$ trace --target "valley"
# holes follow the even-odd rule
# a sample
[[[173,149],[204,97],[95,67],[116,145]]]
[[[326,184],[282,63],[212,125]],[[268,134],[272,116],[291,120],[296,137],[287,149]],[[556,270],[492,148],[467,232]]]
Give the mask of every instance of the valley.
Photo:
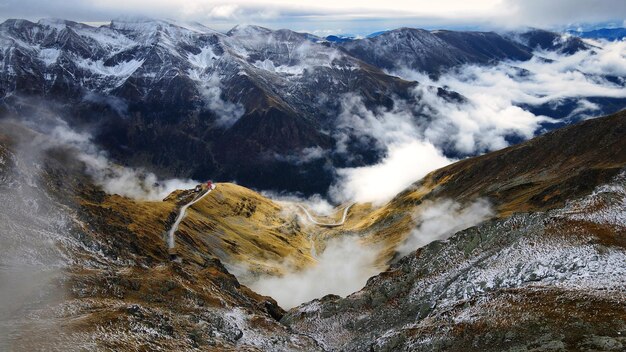
[[[321,16],[328,25],[341,16],[351,17],[345,24],[369,23],[371,15],[353,18],[350,11],[326,17],[308,8],[260,7],[251,12],[242,4],[211,9],[215,26],[230,16],[238,20],[296,16],[297,30],[237,24],[220,31],[199,22],[134,16],[84,22],[50,18],[4,19],[0,26],[0,351],[624,351],[626,344],[626,44],[620,28],[573,28],[521,26],[512,19],[503,26],[473,26],[473,15],[449,29],[404,27],[398,23],[428,23],[424,17],[394,18],[389,29],[354,35],[298,27]],[[181,7],[188,18],[207,9],[192,0]],[[532,2],[505,3],[503,18]],[[23,5],[1,6],[10,12]],[[149,5],[156,9],[169,1]]]
[[[32,185],[20,184],[19,172],[31,172],[29,164],[19,160],[19,146],[31,143],[38,134],[19,125],[4,124],[2,140],[3,186],[34,187],[50,195],[48,207],[68,209],[67,233],[53,241],[67,260],[44,293],[63,282],[61,298],[42,296],[41,306],[23,306],[36,321],[13,321],[20,346],[43,342],[29,337],[28,330],[36,327],[50,344],[123,348],[142,345],[189,350],[208,341],[217,349],[246,348],[293,350],[340,350],[415,348],[428,341],[459,350],[466,342],[496,349],[506,338],[521,344],[587,346],[603,339],[619,345],[626,317],[620,313],[624,259],[623,172],[626,162],[625,144],[626,116],[621,113],[576,124],[504,150],[458,162],[428,175],[384,205],[360,204],[336,209],[335,216],[349,214],[341,226],[325,227],[310,221],[298,204],[272,200],[238,185],[222,183],[198,198],[193,190],[176,191],[162,201],[142,201],[105,193],[94,184],[70,150],[51,148],[42,155],[38,180]],[[344,298],[330,295],[285,311],[271,298],[261,296],[241,284],[267,275],[276,277],[314,268],[334,238],[357,238],[363,246],[374,245],[377,250],[374,265],[381,274],[367,281],[364,289]],[[467,205],[478,199],[488,199],[493,210],[474,227],[443,237],[402,258],[397,257],[399,247],[426,221],[419,210],[448,199]],[[561,324],[549,313],[557,302],[582,307],[580,313],[567,323],[578,326],[564,335],[535,335],[536,325]],[[180,260],[170,261],[167,234],[184,206],[188,206],[176,232],[176,253]],[[449,331],[451,321],[478,336],[485,332],[502,334],[490,339],[467,341],[467,333]],[[527,320],[530,325],[508,327],[507,321],[488,318],[504,308],[511,319]],[[590,322],[585,310],[602,310],[615,307],[601,319],[601,325]],[[552,146],[580,139],[589,143],[573,143],[556,154]],[[377,321],[369,323],[352,315],[370,311]],[[540,301],[545,310],[526,310],[521,307]],[[47,318],[64,323],[41,327]],[[594,280],[589,281],[588,269],[594,271]],[[396,307],[402,301],[411,306]],[[369,326],[365,334],[360,326]]]

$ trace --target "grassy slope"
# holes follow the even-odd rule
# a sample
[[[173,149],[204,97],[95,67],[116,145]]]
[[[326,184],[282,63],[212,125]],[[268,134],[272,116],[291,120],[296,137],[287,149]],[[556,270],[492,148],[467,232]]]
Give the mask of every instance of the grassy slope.
[[[395,246],[403,240],[415,225],[412,217],[424,200],[447,198],[463,203],[470,202],[478,198],[487,198],[493,205],[498,217],[505,217],[517,212],[530,212],[552,209],[563,205],[565,201],[588,193],[596,186],[610,180],[626,163],[626,110],[610,116],[586,121],[542,135],[527,142],[477,157],[463,160],[432,172],[400,194],[387,204],[379,208],[374,208],[367,204],[355,206],[345,226],[332,231],[359,233],[366,236],[369,242],[381,243],[385,246],[387,259],[393,255]]]

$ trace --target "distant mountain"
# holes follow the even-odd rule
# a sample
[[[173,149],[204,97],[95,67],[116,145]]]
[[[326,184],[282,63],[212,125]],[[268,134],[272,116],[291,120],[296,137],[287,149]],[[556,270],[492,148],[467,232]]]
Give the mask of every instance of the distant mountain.
[[[531,58],[535,49],[543,49],[570,55],[581,50],[590,48],[578,38],[564,38],[558,33],[540,30],[533,30],[502,35],[492,32],[470,32],[441,30],[429,31],[421,29],[405,28],[380,32],[363,39],[342,42],[338,45],[353,56],[371,64],[389,70],[396,70],[407,68],[422,71],[435,75],[457,65],[470,63],[477,64],[487,64],[507,60],[527,60]]]
[[[233,179],[258,187],[297,190],[307,193],[323,191],[329,186],[331,176],[325,166],[330,154],[311,161],[306,169],[285,160],[298,155],[308,148],[329,150],[333,144],[330,132],[340,108],[337,98],[346,93],[360,95],[368,106],[390,106],[393,96],[408,96],[408,89],[415,84],[388,75],[378,69],[329,46],[317,43],[311,35],[285,30],[274,31],[256,26],[237,26],[224,35],[200,25],[187,25],[157,20],[133,19],[114,21],[98,28],[64,20],[43,20],[37,23],[21,20],[9,20],[0,25],[0,38],[2,69],[0,73],[0,95],[5,108],[18,115],[34,98],[52,100],[63,105],[62,109],[77,125],[99,124],[97,140],[119,160],[136,165],[151,165],[165,173],[202,178],[211,177]]]
[[[351,41],[355,39],[355,37],[354,36],[334,35],[328,35],[330,36],[326,36],[325,39],[326,40],[333,43],[342,43]]]
[[[388,31],[376,31],[378,32],[374,32],[367,35],[366,38],[372,38],[384,33]]]
[[[556,33],[536,31],[515,36],[505,36],[489,32],[428,31],[408,28],[386,31],[369,38],[349,40],[338,36],[335,42],[285,29],[273,30],[257,26],[237,26],[224,34],[201,25],[127,17],[99,27],[63,20],[42,20],[36,23],[24,20],[6,20],[0,28],[0,116],[16,117],[36,114],[42,105],[66,118],[74,126],[96,132],[95,141],[123,164],[146,167],[164,175],[235,180],[252,187],[309,193],[325,193],[333,180],[336,167],[355,167],[377,163],[384,155],[384,149],[350,130],[337,133],[336,128],[342,109],[342,97],[357,96],[369,110],[390,109],[399,98],[418,111],[425,110],[412,92],[419,83],[407,81],[384,72],[406,67],[434,75],[460,64],[489,64],[505,60],[529,60],[535,47],[567,52],[586,49],[577,37],[560,43]],[[458,94],[439,88],[439,95],[463,101]],[[346,147],[341,152],[335,148],[340,139]],[[416,113],[415,119],[427,118]]]
[[[626,28],[602,28],[598,29],[589,31],[578,31],[572,30],[568,31],[569,34],[583,38],[598,39],[604,39],[612,41],[619,40],[626,38]]]
[[[529,60],[532,56],[531,49],[495,33],[476,32],[431,31],[409,28],[402,28],[395,30],[387,31],[372,37],[342,43],[338,45],[351,55],[377,67],[392,70],[407,68],[435,74],[454,66],[467,63],[485,64],[490,62],[507,59],[518,60]]]
[[[533,29],[525,32],[510,34],[510,37],[516,39],[525,45],[533,49],[538,49],[554,51],[564,54],[571,55],[579,51],[591,48],[580,39],[575,37],[565,37],[558,33],[537,29]]]

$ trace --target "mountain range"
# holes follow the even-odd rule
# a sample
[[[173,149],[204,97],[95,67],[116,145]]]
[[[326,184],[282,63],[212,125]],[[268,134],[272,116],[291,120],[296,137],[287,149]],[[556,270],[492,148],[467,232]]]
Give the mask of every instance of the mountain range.
[[[626,114],[622,113],[586,121],[499,151],[464,160],[430,173],[382,206],[355,204],[349,209],[346,224],[328,229],[307,221],[294,201],[276,201],[238,185],[222,184],[191,207],[176,235],[177,261],[171,261],[165,236],[181,206],[195,197],[194,190],[177,190],[162,201],[144,201],[105,192],[87,173],[78,151],[14,121],[3,121],[0,136],[0,195],[5,206],[1,207],[3,298],[2,329],[7,335],[0,342],[3,349],[126,350],[140,349],[301,351],[376,350],[580,350],[619,351],[625,344],[625,221]],[[344,298],[330,294],[285,311],[272,299],[250,290],[262,275],[284,275],[286,270],[311,271],[336,238],[357,238],[367,248],[376,248],[381,273],[367,280],[364,288]],[[402,246],[432,218],[416,216],[435,205],[451,203],[489,208],[474,226],[455,228],[447,235],[400,256]],[[350,264],[344,259],[334,271]]]
[[[127,351],[621,351],[626,348],[626,76],[623,64],[623,41],[605,41],[536,29],[500,33],[399,28],[360,38],[346,36],[320,37],[311,34],[241,25],[223,33],[199,24],[141,18],[123,18],[98,27],[66,20],[6,20],[0,30],[0,350]]]
[[[400,78],[390,72],[406,67],[435,76],[446,70],[465,64],[488,65],[500,62],[530,60],[537,48],[567,55],[592,48],[575,37],[564,40],[556,33],[534,30],[514,35],[480,32],[429,31],[407,28],[384,32],[369,38],[334,43],[309,34],[251,26],[238,26],[224,34],[200,25],[148,19],[121,19],[99,27],[63,20],[42,20],[36,23],[23,20],[8,20],[0,25],[0,88],[1,116],[35,116],[41,106],[55,111],[77,129],[94,132],[94,140],[121,164],[145,167],[165,176],[233,180],[252,187],[309,194],[326,192],[336,176],[335,169],[375,164],[385,156],[386,151],[369,138],[356,134],[349,128],[338,129],[338,118],[344,110],[342,98],[355,95],[368,110],[393,109],[401,101],[414,107],[416,124],[428,121],[428,115],[421,112],[429,106],[413,93],[419,82]],[[573,112],[577,102],[547,103],[533,108],[542,113],[562,117]],[[605,114],[624,106],[623,100],[610,97],[596,102]],[[444,87],[438,87],[438,95],[451,102],[463,102],[463,96]],[[451,157],[467,156],[451,149],[445,152]]]
[[[615,40],[621,40],[626,37],[626,28],[601,28],[587,31],[583,31],[569,30],[568,33],[582,38],[603,39],[614,41]]]

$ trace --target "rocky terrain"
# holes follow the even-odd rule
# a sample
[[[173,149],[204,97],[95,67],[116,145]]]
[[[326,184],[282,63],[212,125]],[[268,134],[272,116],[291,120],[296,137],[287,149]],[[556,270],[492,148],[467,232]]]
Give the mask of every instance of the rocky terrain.
[[[385,32],[370,38],[333,43],[310,34],[252,26],[238,26],[224,34],[200,25],[141,18],[112,20],[110,24],[96,27],[70,21],[48,19],[39,21],[7,20],[0,27],[0,116],[27,117],[37,114],[42,105],[62,116],[75,128],[95,132],[95,141],[121,164],[148,168],[166,176],[235,180],[250,187],[323,195],[335,177],[335,168],[372,165],[385,156],[385,148],[371,137],[361,135],[340,121],[343,112],[350,110],[345,101],[355,98],[376,115],[403,105],[411,106],[412,119],[420,126],[431,120],[429,103],[413,91],[420,83],[394,76],[398,69],[410,69],[436,76],[446,70],[466,64],[489,65],[511,61],[522,62],[536,56],[537,48],[564,55],[592,49],[578,38],[562,39],[559,34],[539,30],[508,35],[485,32],[430,31],[406,28]],[[580,99],[560,99],[526,109],[566,121],[542,125],[540,132],[578,119],[574,110]],[[610,113],[624,108],[624,99],[608,96],[590,99],[600,112]],[[463,97],[440,86],[436,94],[451,102],[463,102]],[[450,150],[451,157],[468,154]]]
[[[625,182],[626,144],[622,141],[626,130],[626,114],[622,114],[587,122],[551,133],[515,147],[460,162],[432,173],[387,205],[386,216],[373,226],[396,228],[404,223],[389,216],[390,212],[398,217],[398,207],[418,207],[428,201],[439,197],[470,200],[477,197],[491,199],[499,213],[494,219],[457,233],[448,240],[436,241],[398,260],[385,272],[370,279],[364,289],[345,298],[328,296],[293,309],[281,320],[288,326],[311,335],[329,350],[450,350],[454,351],[477,350],[623,350],[626,324],[624,251],[626,186]],[[563,147],[565,141],[585,141]],[[558,151],[549,146],[561,145]]]
[[[541,30],[511,33],[436,31],[402,28],[362,38],[321,38],[310,34],[240,25],[223,34],[198,24],[129,17],[98,27],[62,20],[6,20],[0,28],[0,350],[191,351],[433,351],[562,351],[579,350],[620,351],[626,349],[626,110],[595,119],[586,114],[623,110],[626,101],[619,92],[626,78],[608,52],[581,39]],[[451,164],[426,174],[387,202],[330,204],[293,196],[256,191],[260,189],[326,194],[342,169],[372,165],[390,158],[389,146],[408,137],[432,143]],[[532,78],[547,72],[543,65],[536,73],[514,65],[528,64],[555,63],[566,67],[562,73],[595,93],[543,99],[552,92],[540,90],[530,103],[509,106],[518,120],[502,121],[476,109],[481,121],[463,120],[464,109],[477,108],[471,100],[437,79],[466,68],[472,86],[478,71],[496,67],[523,84],[538,85]],[[355,293],[343,297],[330,295],[283,304],[284,296],[297,296],[295,280],[270,289],[261,283],[313,273],[313,285],[324,286],[328,277],[323,270],[364,276]],[[474,156],[498,148],[483,147],[463,152],[447,139],[436,145],[426,137],[453,132],[472,139],[476,130],[510,147]],[[209,193],[186,178],[226,180]],[[450,117],[470,126],[450,132],[434,120]],[[516,125],[532,111],[542,116],[528,132]],[[168,234],[183,208],[184,213],[170,247]],[[436,87],[397,74],[408,70]],[[589,74],[576,64],[582,62],[601,67]],[[337,251],[338,243],[357,243],[346,252]],[[405,173],[424,166],[404,163]],[[327,253],[335,254],[334,262],[325,262]],[[500,103],[485,90],[489,103]]]
[[[49,138],[13,121],[2,123],[0,177],[4,205],[1,210],[3,297],[14,302],[2,315],[3,336],[0,343],[5,349],[117,350],[154,349],[185,350],[549,350],[621,350],[626,332],[624,222],[626,147],[626,115],[622,113],[587,121],[503,150],[458,162],[428,175],[381,208],[359,203],[350,209],[347,223],[337,228],[314,227],[287,202],[276,202],[237,185],[222,184],[190,209],[176,236],[178,262],[169,259],[165,234],[181,205],[193,199],[193,191],[177,191],[162,201],[143,201],[104,192],[89,176],[71,148],[52,143]],[[226,263],[238,275],[236,263],[246,264],[259,274],[282,275],[281,257],[297,258],[301,269],[316,264],[312,248],[321,253],[328,238],[351,235],[384,245],[380,260],[391,268],[370,279],[364,289],[345,298],[329,295],[284,312],[272,298],[261,296],[240,283],[222,263]],[[449,198],[467,204],[479,198],[489,200],[494,210],[488,220],[400,257],[397,251],[421,221],[414,215],[430,203]]]
[[[364,289],[346,298],[328,296],[291,310],[281,321],[295,330],[305,332],[317,340],[328,350],[381,351],[447,350],[454,351],[481,350],[532,350],[537,351],[560,350],[622,350],[626,341],[623,335],[626,324],[625,289],[626,259],[623,236],[626,232],[624,220],[625,174],[621,173],[609,184],[599,187],[589,196],[571,202],[565,207],[545,212],[519,213],[457,233],[447,241],[437,241],[401,259],[387,271],[369,280]]]

